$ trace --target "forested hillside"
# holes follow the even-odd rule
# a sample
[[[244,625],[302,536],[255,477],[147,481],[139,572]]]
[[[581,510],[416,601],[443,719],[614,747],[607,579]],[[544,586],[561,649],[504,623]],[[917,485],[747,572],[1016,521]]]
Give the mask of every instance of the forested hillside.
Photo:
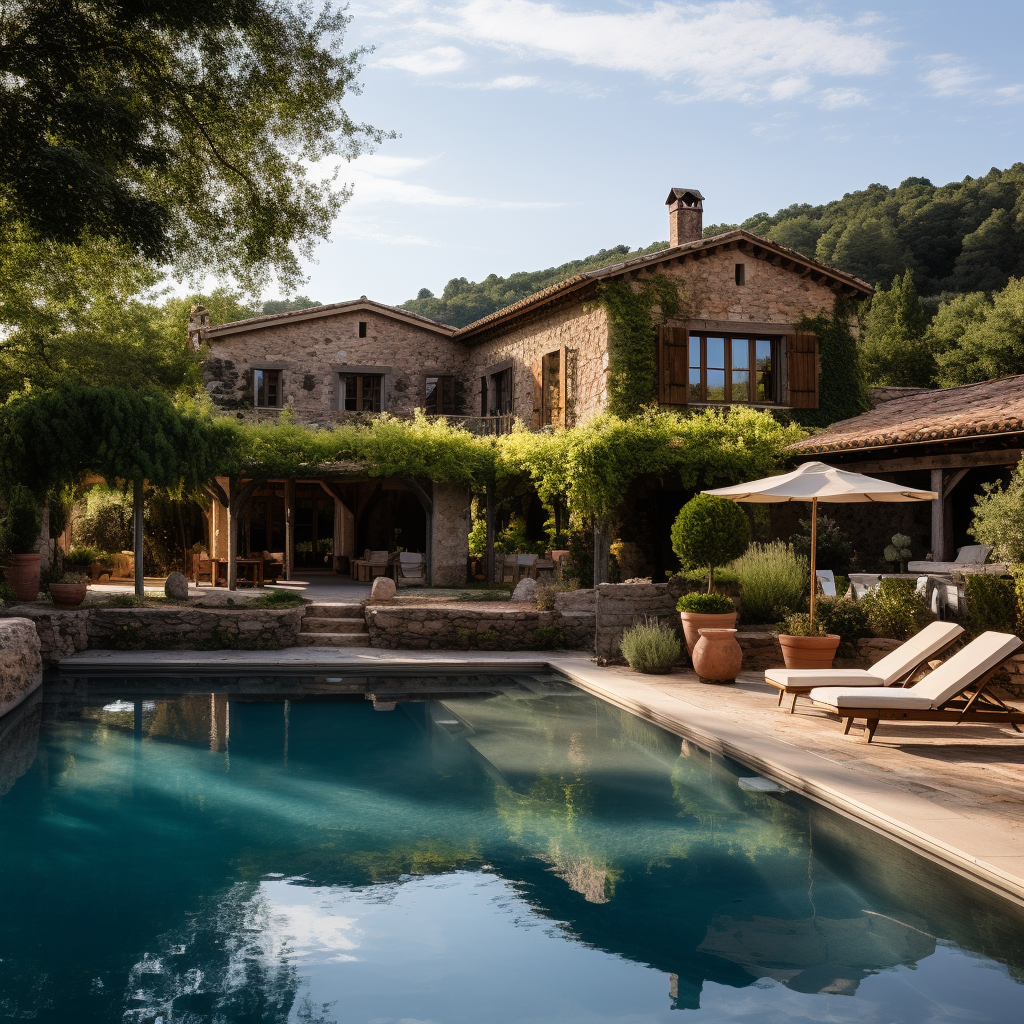
[[[760,212],[740,224],[715,224],[704,229],[707,236],[740,226],[874,283],[886,286],[910,268],[919,294],[926,297],[925,307],[934,311],[938,301],[927,303],[927,297],[1003,289],[1011,277],[1024,275],[1024,162],[1005,170],[992,169],[987,175],[937,187],[925,178],[909,178],[896,189],[877,184],[821,206],[793,205],[772,215]],[[505,279],[492,274],[480,283],[452,278],[439,299],[425,289],[403,307],[459,327],[572,275],[667,247],[666,241],[633,251],[624,245],[548,270],[516,273]]]

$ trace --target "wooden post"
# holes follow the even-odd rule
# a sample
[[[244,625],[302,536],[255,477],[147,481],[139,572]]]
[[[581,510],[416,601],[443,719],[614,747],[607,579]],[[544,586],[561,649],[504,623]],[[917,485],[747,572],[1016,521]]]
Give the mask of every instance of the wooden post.
[[[134,569],[135,593],[138,598],[144,598],[144,525],[143,521],[144,505],[144,484],[142,479],[136,479],[133,483],[133,515],[134,537]]]
[[[603,523],[596,522],[593,530],[594,542],[593,569],[595,587],[599,584],[608,582],[609,568],[609,545]]]
[[[814,615],[816,588],[816,528],[817,506],[817,498],[812,498],[811,532],[810,545],[810,622],[813,627]]]
[[[228,483],[228,559],[227,586],[229,591],[237,590],[237,558],[239,515],[239,487],[237,478],[230,477]]]
[[[494,541],[495,537],[494,520],[494,510],[493,493],[495,484],[492,479],[486,486],[486,495],[485,516],[486,528],[485,551],[485,577],[488,583],[495,583],[495,562]]]
[[[946,500],[944,492],[944,469],[931,469],[930,489],[936,492],[938,496],[931,504],[931,537],[932,559],[937,562],[946,561],[946,546],[945,542],[946,524]]]
[[[293,578],[294,558],[294,524],[295,488],[295,480],[286,480],[284,485],[285,519],[285,558],[284,577],[287,582]]]

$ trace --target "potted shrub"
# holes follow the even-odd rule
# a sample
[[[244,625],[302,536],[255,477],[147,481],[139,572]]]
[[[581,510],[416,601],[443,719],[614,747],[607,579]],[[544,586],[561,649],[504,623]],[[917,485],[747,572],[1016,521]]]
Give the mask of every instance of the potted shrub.
[[[689,655],[692,659],[695,646],[700,638],[700,629],[732,629],[736,625],[737,613],[732,601],[724,595],[716,593],[692,593],[681,596],[676,605],[681,614],[682,625]]]
[[[48,588],[55,607],[59,609],[68,610],[79,608],[87,594],[90,577],[83,573],[67,571],[50,583]]]
[[[655,617],[636,624],[624,631],[620,644],[622,654],[631,668],[637,671],[650,674],[667,674],[679,660],[681,653],[681,647],[675,629],[658,621]]]
[[[830,633],[825,622],[819,617],[812,626],[809,614],[799,613],[788,616],[779,635],[785,666],[794,669],[831,669],[841,637],[837,634]]]
[[[749,536],[748,518],[737,504],[727,499],[711,495],[698,494],[684,505],[671,529],[672,548],[684,566],[706,568],[708,572],[708,594],[714,590],[714,571],[717,566],[723,566],[743,554],[747,547]]]
[[[17,487],[10,494],[0,537],[3,548],[7,551],[5,575],[19,601],[35,601],[39,593],[40,575],[40,553],[33,550],[39,541],[42,519],[40,510],[29,491],[23,487]]]

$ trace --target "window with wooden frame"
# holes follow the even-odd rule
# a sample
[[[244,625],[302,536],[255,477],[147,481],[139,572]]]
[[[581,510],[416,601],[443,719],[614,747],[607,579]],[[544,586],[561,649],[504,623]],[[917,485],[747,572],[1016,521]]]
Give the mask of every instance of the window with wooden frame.
[[[755,404],[776,404],[780,401],[777,370],[779,365],[781,337],[743,337],[710,333],[691,333],[687,343],[687,369],[688,401],[692,403]]]
[[[382,406],[383,382],[384,378],[382,374],[340,374],[339,408],[344,411],[357,412],[381,412]]]
[[[495,416],[510,415],[513,411],[513,368],[509,366],[497,372],[490,374],[488,378],[488,385],[489,400],[488,415]]]
[[[281,373],[280,369],[253,369],[253,394],[255,407],[264,408],[277,408],[281,406],[282,402]]]
[[[564,426],[566,413],[566,350],[564,346],[541,357],[539,381],[540,389],[538,414],[539,425],[549,425]]]
[[[447,415],[455,413],[455,376],[446,375],[444,376],[429,376],[425,378],[424,397],[424,408],[427,413],[433,415]]]

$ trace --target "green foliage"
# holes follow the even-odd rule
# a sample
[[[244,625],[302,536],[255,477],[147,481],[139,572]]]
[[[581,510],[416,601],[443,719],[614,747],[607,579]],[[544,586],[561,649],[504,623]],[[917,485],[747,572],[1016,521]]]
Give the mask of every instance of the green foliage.
[[[17,598],[12,585],[6,581],[0,581],[0,604],[10,604],[17,603]]]
[[[930,333],[938,351],[938,379],[943,386],[962,385],[1004,376],[1024,373],[1024,276],[1013,279],[990,299],[978,294],[963,296],[940,307]]]
[[[64,565],[71,567],[87,567],[98,561],[109,557],[102,551],[93,547],[73,546],[64,554]]]
[[[691,593],[682,595],[678,600],[676,606],[678,611],[702,614],[724,614],[734,612],[735,607],[731,599],[724,594],[714,593]]]
[[[658,400],[657,326],[678,314],[681,303],[680,286],[672,279],[661,273],[637,285],[628,280],[610,282],[601,286],[597,295],[608,319],[608,345],[609,369],[608,378],[609,410],[612,414],[625,417],[637,414],[646,406]]]
[[[884,549],[883,556],[885,560],[898,566],[900,572],[904,572],[906,562],[912,557],[911,540],[909,536],[901,534],[892,535],[890,544]]]
[[[245,607],[251,609],[266,608],[270,609],[302,606],[305,602],[301,594],[293,591],[276,589],[248,601]]]
[[[8,493],[6,499],[6,509],[0,530],[0,548],[14,554],[27,554],[33,552],[39,540],[42,522],[42,513],[36,500],[27,487],[14,485]]]
[[[913,271],[909,269],[893,279],[890,290],[879,289],[867,304],[860,354],[862,368],[867,384],[908,387],[929,387],[936,373],[935,357],[925,337],[928,318],[920,302],[913,280]]]
[[[741,613],[746,623],[776,623],[788,613],[798,608],[808,589],[809,564],[806,558],[795,553],[793,546],[780,541],[763,544],[753,543],[730,567],[736,574],[742,587]]]
[[[132,624],[126,624],[113,627],[113,645],[115,650],[140,650],[145,649],[145,632],[142,627]],[[113,607],[126,607],[126,605],[116,604],[112,598],[107,605]]]
[[[853,547],[849,537],[830,516],[819,514],[817,518],[816,537],[816,567],[832,569],[834,573],[844,573],[848,570],[853,553]],[[802,532],[792,535],[791,542],[795,553],[810,562],[810,546],[811,518],[798,521]]]
[[[574,579],[562,579],[538,588],[536,594],[536,602],[538,610],[545,611],[553,610],[555,606],[555,599],[557,594],[575,591],[579,589],[578,581]]]
[[[980,543],[991,546],[996,558],[1016,564],[1024,563],[1024,459],[1013,470],[1008,485],[986,483],[982,485],[983,493],[977,497],[970,532],[971,536]]]
[[[660,622],[655,618],[634,625],[624,630],[620,643],[622,655],[633,670],[645,673],[658,674],[665,674],[680,660],[682,647],[675,629]]]
[[[465,326],[503,307],[576,275],[668,248],[668,242],[657,242],[646,248],[631,251],[627,245],[620,245],[581,260],[572,261],[561,266],[533,272],[519,272],[503,278],[493,274],[480,283],[470,282],[465,278],[453,278],[447,284],[441,297],[437,298],[426,288],[421,289],[416,298],[403,303],[403,308],[438,321],[456,326]]]
[[[537,650],[552,650],[564,648],[566,640],[563,628],[557,625],[537,627],[534,633],[534,642]]]
[[[864,381],[857,344],[851,325],[855,320],[855,313],[850,300],[837,296],[831,313],[822,313],[814,317],[804,317],[797,325],[798,330],[812,332],[818,336],[821,371],[819,377],[819,408],[794,410],[791,415],[796,422],[808,427],[824,427],[838,421],[856,416],[871,407]]]
[[[794,636],[826,636],[830,633],[820,618],[816,615],[812,625],[809,612],[801,612],[788,615],[778,629],[779,635]]]
[[[918,632],[934,618],[923,596],[916,593],[913,580],[883,579],[877,588],[860,600],[867,613],[872,632],[877,637],[907,640]]]
[[[973,573],[964,576],[964,589],[972,634],[977,635],[987,631],[993,631],[1012,634],[1017,632],[1020,614],[1015,580],[1011,578]]]
[[[91,577],[86,574],[67,571],[58,574],[57,578],[50,581],[51,583],[64,584],[78,584],[89,583]]]
[[[323,303],[303,295],[297,295],[290,299],[264,300],[260,311],[262,315],[268,315],[300,310],[316,307]]]
[[[726,586],[732,584],[739,584],[740,578],[732,566],[724,568],[716,568],[715,579],[716,586]],[[705,584],[707,577],[706,572],[701,568],[681,569],[675,575],[679,578],[691,583]]]
[[[347,92],[356,91],[362,51],[341,49],[349,17],[342,11],[253,1],[242,5],[214,0],[200,7],[185,0],[160,0],[146,7],[106,6],[76,0],[57,6],[45,0],[19,0],[4,9],[4,75],[0,82],[0,132],[5,140],[0,163],[0,237],[22,224],[40,238],[70,245],[92,237],[117,240],[148,261],[169,262],[185,274],[204,269],[248,283],[276,274],[286,285],[301,278],[299,255],[310,255],[351,190],[309,178],[307,164],[333,155],[350,159],[386,135],[348,117],[341,104]]]
[[[856,652],[855,645],[857,641],[870,635],[870,628],[867,609],[863,604],[846,597],[819,597],[815,600],[815,624],[820,625],[826,634],[839,635],[840,645],[837,652],[841,657],[853,657]]]
[[[691,567],[708,566],[708,591],[713,590],[715,566],[725,564],[742,554],[748,544],[749,530],[747,517],[736,503],[713,495],[699,494],[683,506],[671,529],[672,547],[682,563]]]
[[[133,515],[132,498],[119,491],[98,484],[88,491],[75,518],[74,535],[76,541],[102,551],[115,552],[131,549],[133,545]]]

